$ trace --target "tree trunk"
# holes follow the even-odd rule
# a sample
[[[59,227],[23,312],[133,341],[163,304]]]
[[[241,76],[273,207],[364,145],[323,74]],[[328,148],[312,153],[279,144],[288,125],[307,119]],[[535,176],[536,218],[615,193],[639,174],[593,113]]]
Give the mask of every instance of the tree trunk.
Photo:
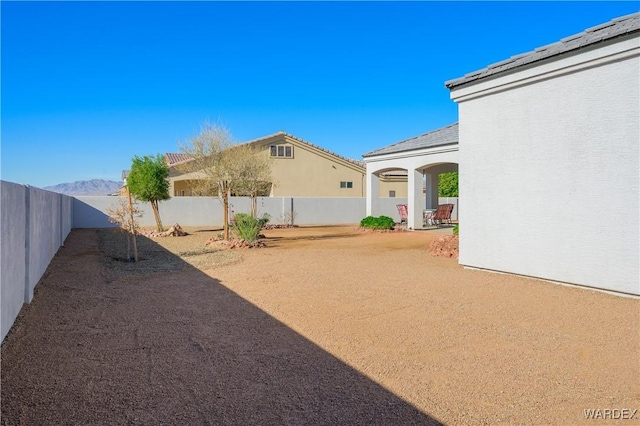
[[[228,191],[225,190],[223,193],[223,212],[224,210],[223,217],[223,224],[224,222],[223,229],[223,236],[224,240],[229,240],[229,195]]]
[[[131,236],[129,231],[128,229],[126,233],[127,243],[127,257],[126,261],[129,262],[130,262],[131,258],[131,242],[130,238]]]
[[[251,214],[253,218],[257,218],[257,194],[253,193],[250,198]]]
[[[137,264],[138,260],[137,243],[136,238],[135,221],[134,217],[133,208],[132,198],[130,190],[128,190],[128,198],[130,218],[129,231],[131,234],[133,243],[134,255],[134,260]]]
[[[152,200],[150,201],[155,218],[157,230],[158,232],[162,232],[163,230],[163,226],[160,217],[159,212],[158,201],[156,200]]]

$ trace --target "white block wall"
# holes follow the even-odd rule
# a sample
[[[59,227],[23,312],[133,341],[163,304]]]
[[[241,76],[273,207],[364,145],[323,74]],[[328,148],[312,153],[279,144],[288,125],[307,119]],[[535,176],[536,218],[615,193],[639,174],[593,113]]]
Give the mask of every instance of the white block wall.
[[[289,223],[285,220],[292,207],[295,214],[295,225],[324,225],[357,224],[366,216],[365,198],[361,197],[258,197],[258,216],[266,213],[270,215],[272,224]],[[204,226],[221,227],[223,223],[223,210],[221,200],[216,197],[174,197],[159,204],[161,220],[166,228],[178,222],[181,226]],[[105,196],[78,196],[73,199],[73,228],[100,228],[118,226],[109,222],[107,210],[116,205],[121,198]],[[379,209],[375,216],[387,215],[400,222],[396,204],[407,203],[407,198],[381,198],[379,202]],[[248,197],[230,197],[230,209],[237,213],[250,213],[250,201]],[[143,211],[143,217],[139,219],[140,225],[146,227],[156,225],[150,203],[139,202],[138,206]]]
[[[72,197],[18,184],[2,181],[0,185],[1,226],[0,249],[0,336],[2,341],[9,331],[24,304],[32,301],[35,288],[47,269],[51,260],[70,232],[73,220]]]
[[[453,91],[452,97],[459,105],[461,222],[460,263],[467,266],[512,273],[640,295],[639,209],[640,143],[640,41],[636,38],[570,57],[527,71]]]

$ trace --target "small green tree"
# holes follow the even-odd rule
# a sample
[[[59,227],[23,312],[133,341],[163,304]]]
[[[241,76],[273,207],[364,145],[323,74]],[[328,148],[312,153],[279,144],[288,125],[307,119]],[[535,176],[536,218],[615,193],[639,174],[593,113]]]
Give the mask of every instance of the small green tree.
[[[459,197],[458,186],[458,172],[449,172],[447,173],[443,173],[439,175],[439,197]]]
[[[134,156],[130,172],[127,178],[127,185],[130,192],[136,199],[150,203],[152,207],[156,223],[157,230],[162,232],[163,228],[159,212],[158,201],[170,199],[169,188],[169,169],[162,155],[159,154],[155,156],[146,156],[142,157]]]

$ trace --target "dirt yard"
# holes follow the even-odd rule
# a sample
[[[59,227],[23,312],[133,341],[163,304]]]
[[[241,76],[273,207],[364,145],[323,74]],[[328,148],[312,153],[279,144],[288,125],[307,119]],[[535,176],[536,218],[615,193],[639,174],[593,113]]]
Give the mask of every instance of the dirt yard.
[[[438,234],[423,232],[371,233],[348,226],[265,230],[267,249],[221,250],[203,245],[215,231],[187,229],[191,236],[141,239],[139,264],[124,263],[123,243],[110,232],[74,229],[37,288],[34,303],[25,307],[2,347],[2,424],[244,424],[294,425],[379,424],[640,424],[640,414],[629,420],[614,420],[612,416],[632,415],[640,406],[640,300],[506,275],[464,269],[453,259],[430,256],[427,246]],[[609,419],[585,420],[585,410],[611,410]]]

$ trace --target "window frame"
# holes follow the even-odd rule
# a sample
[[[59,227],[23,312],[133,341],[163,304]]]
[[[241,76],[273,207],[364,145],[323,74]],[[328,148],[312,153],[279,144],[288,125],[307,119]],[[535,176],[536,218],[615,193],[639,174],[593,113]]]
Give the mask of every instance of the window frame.
[[[275,144],[269,146],[270,157],[280,159],[293,159],[294,157],[293,153],[294,149],[293,150],[293,145],[285,144]]]

